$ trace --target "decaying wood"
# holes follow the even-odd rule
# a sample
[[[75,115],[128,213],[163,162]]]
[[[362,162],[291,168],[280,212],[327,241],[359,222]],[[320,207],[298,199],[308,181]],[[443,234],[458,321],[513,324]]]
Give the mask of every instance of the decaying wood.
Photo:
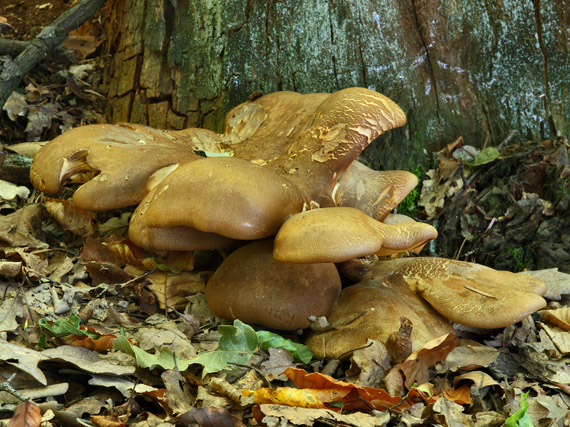
[[[23,76],[34,68],[42,58],[65,40],[69,32],[78,27],[91,18],[94,14],[105,2],[105,0],[81,0],[57,18],[49,25],[43,28],[33,41],[13,60],[7,57],[0,58],[0,105],[4,105],[11,93],[15,90]]]

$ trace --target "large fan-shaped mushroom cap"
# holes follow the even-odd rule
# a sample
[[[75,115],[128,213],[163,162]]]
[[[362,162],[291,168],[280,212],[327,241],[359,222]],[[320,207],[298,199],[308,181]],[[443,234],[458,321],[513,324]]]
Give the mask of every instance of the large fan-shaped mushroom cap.
[[[41,191],[50,194],[59,192],[64,182],[74,175],[85,174],[89,180],[74,193],[73,200],[77,207],[87,210],[105,210],[122,207],[138,203],[148,191],[146,185],[148,179],[159,169],[196,160],[199,156],[193,153],[193,140],[215,140],[218,136],[209,130],[195,129],[183,136],[141,125],[122,124],[120,125],[91,125],[75,128],[61,135],[41,148],[35,157],[30,173],[32,184]]]
[[[203,232],[190,227],[182,226],[177,226],[158,228],[152,228],[147,225],[146,220],[146,212],[149,201],[153,196],[156,189],[155,187],[137,208],[132,215],[129,224],[129,239],[138,246],[152,250],[159,251],[185,251],[219,249],[226,248],[237,245],[238,241],[213,233]]]
[[[214,233],[236,239],[257,239],[274,235],[288,215],[301,211],[305,202],[303,195],[294,184],[286,178],[254,164],[237,158],[208,158],[183,165],[167,177],[157,186],[156,191],[148,200],[148,207],[145,214],[147,225],[153,227],[187,226],[201,231]]]
[[[419,258],[401,258],[379,263],[373,270],[375,274],[382,274],[389,278],[391,283],[404,283],[434,307],[437,311],[450,320],[468,326],[479,328],[495,328],[504,327],[515,323],[547,305],[542,296],[546,291],[546,285],[538,279],[505,271],[498,271],[478,264],[440,258]]]
[[[412,351],[416,351],[429,341],[442,335],[453,332],[450,322],[414,294],[405,283],[391,283],[384,274],[377,274],[374,270],[365,276],[363,281],[355,285],[345,288],[336,302],[331,313],[327,318],[330,324],[337,329],[320,333],[310,333],[305,341],[318,358],[339,358],[342,354],[344,359],[350,357],[350,352],[366,344],[369,338],[385,343],[390,335],[398,331],[400,326],[400,320],[402,316],[411,321],[413,327],[411,337]]]
[[[211,310],[217,316],[228,319],[239,319],[247,323],[259,324],[268,327],[289,330],[309,327],[309,316],[327,316],[341,289],[340,278],[334,264],[291,264],[279,262],[273,259],[272,254],[273,241],[267,240],[252,243],[232,253],[215,272],[206,287],[206,297]]]
[[[275,242],[274,255],[276,259],[285,262],[340,262],[359,257],[375,254],[381,255],[412,250],[437,236],[437,231],[431,225],[413,222],[406,222],[394,225],[384,224],[373,219],[357,209],[346,207],[316,209],[291,216],[283,225],[276,236]]]

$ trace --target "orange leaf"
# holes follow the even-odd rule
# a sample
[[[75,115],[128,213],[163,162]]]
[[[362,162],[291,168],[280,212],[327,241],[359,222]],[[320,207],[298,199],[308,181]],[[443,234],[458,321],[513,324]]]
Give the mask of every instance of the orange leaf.
[[[301,388],[335,390],[342,397],[338,400],[344,404],[343,408],[346,410],[352,410],[369,411],[373,408],[379,410],[385,410],[389,408],[396,407],[403,409],[409,407],[413,402],[397,397],[390,396],[385,390],[359,386],[358,385],[337,380],[329,376],[318,373],[312,373],[310,374],[303,370],[294,368],[288,368],[284,373],[295,385]]]
[[[91,417],[91,421],[94,425],[102,427],[125,427],[125,424],[120,421],[117,420],[116,417],[104,416],[95,415]]]
[[[98,334],[101,336],[95,340],[87,336],[70,335],[65,337],[60,338],[60,341],[68,345],[83,347],[93,351],[107,351],[113,348],[113,342],[118,336],[111,334]],[[91,332],[98,333],[92,328],[90,327],[86,329]],[[81,324],[80,329],[85,330],[85,326]]]
[[[41,413],[40,409],[37,405],[30,401],[26,401],[20,405],[16,410],[7,427],[14,427],[21,426],[32,427],[41,425]]]

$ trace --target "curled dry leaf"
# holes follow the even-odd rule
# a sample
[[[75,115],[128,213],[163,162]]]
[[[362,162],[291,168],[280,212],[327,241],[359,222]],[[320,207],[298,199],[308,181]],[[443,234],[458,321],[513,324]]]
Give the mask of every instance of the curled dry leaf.
[[[542,310],[538,312],[542,317],[542,319],[551,324],[559,327],[565,330],[570,332],[570,307],[563,307],[558,309],[548,310]]]
[[[9,201],[16,199],[16,198],[25,199],[27,198],[30,192],[28,188],[24,186],[18,186],[10,182],[0,179],[0,200],[4,200]]]
[[[397,366],[403,371],[406,378],[405,385],[409,391],[415,385],[419,385],[427,382],[429,378],[428,368],[432,367],[438,362],[444,360],[451,351],[457,346],[458,340],[454,334],[448,334],[427,343],[418,351],[414,353],[404,362]]]
[[[88,211],[78,208],[68,201],[67,200],[53,199],[46,199],[44,202],[45,207],[50,214],[65,230],[81,236],[87,237],[95,235],[96,231],[96,224],[92,213]]]

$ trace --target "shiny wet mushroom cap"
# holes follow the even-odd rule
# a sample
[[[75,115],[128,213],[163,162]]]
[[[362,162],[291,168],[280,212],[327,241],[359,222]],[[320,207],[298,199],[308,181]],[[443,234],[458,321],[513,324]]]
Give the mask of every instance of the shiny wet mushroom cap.
[[[216,134],[208,130],[196,129],[181,137],[172,133],[140,125],[123,124],[117,125],[102,125],[76,127],[66,132],[47,144],[36,154],[30,172],[31,183],[38,189],[48,194],[58,193],[67,180],[73,178],[77,182],[84,183],[74,192],[73,201],[76,206],[84,210],[101,211],[137,204],[148,193],[147,182],[152,175],[162,168],[174,168],[178,165],[202,158],[193,152],[192,140],[199,134],[202,139],[216,139]]]
[[[292,330],[309,326],[308,316],[325,316],[329,314],[333,304],[340,292],[341,286],[340,277],[333,263],[305,264],[294,264],[284,263],[274,260],[272,256],[273,243],[270,239],[252,243],[232,253],[216,271],[209,281],[206,288],[206,297],[211,310],[217,316],[228,319],[239,319],[247,323],[257,324],[276,329]]]
[[[431,225],[413,222],[407,222],[394,225],[384,224],[373,219],[357,209],[346,207],[336,207],[310,210],[291,216],[283,225],[276,236],[274,254],[276,259],[285,262],[340,262],[359,257],[375,254],[382,255],[412,250],[437,237],[437,231]]]
[[[266,169],[241,159],[233,158],[208,158],[183,165],[163,180],[156,188],[156,192],[146,198],[143,202],[149,202],[145,216],[148,227],[161,227],[184,226],[236,239],[250,240],[263,238],[273,235],[289,215],[301,211],[305,201],[297,187],[285,177],[273,173]]]
[[[190,227],[182,226],[176,226],[157,228],[149,227],[146,223],[146,212],[148,205],[148,198],[152,198],[156,188],[149,193],[149,197],[142,202],[133,213],[129,222],[129,239],[138,246],[144,248],[156,251],[189,251],[198,250],[219,249],[237,246],[238,241],[213,233],[203,232]]]

